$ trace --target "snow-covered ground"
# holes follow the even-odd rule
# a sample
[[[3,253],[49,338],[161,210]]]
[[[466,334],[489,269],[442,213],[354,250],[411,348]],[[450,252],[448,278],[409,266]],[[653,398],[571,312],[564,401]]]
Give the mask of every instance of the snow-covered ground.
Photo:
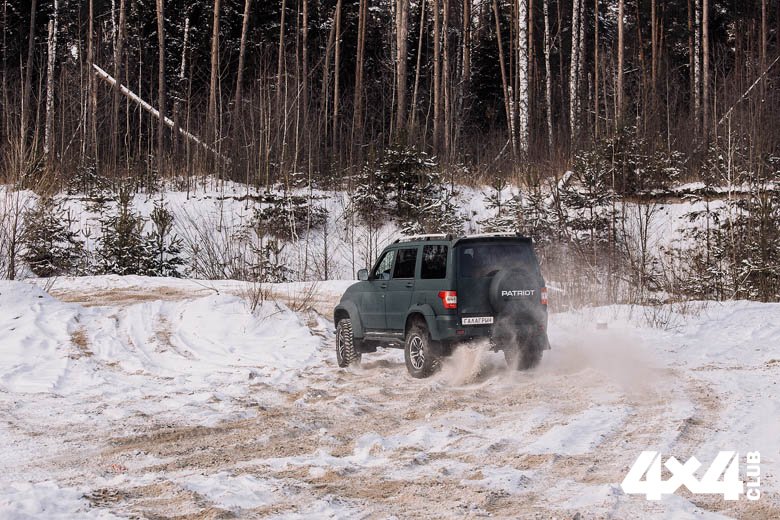
[[[458,350],[430,380],[415,380],[406,374],[401,350],[364,355],[362,367],[340,371],[335,365],[332,330],[327,313],[349,282],[304,283],[257,287],[241,283],[111,276],[0,283],[0,518],[253,518],[523,517],[650,518],[780,517],[780,305],[743,302],[692,304],[676,308],[610,307],[553,315],[550,331],[553,348],[533,372],[508,372],[501,355],[487,352],[479,345]],[[761,452],[761,499],[728,502],[718,495],[693,495],[683,488],[659,502],[623,493],[619,485],[642,450],[655,450],[683,461],[694,455],[707,467],[719,450]],[[260,288],[267,298],[252,311],[246,299]]]

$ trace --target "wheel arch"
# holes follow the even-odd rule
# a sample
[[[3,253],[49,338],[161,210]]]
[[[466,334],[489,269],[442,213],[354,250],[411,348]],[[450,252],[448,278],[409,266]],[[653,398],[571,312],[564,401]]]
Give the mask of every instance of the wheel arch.
[[[334,320],[334,325],[337,325],[340,320],[349,318],[351,321],[353,333],[353,337],[360,339],[362,339],[364,335],[364,331],[357,306],[351,302],[343,302],[335,307],[333,316]]]
[[[414,321],[419,320],[423,321],[427,327],[432,340],[439,340],[439,333],[434,312],[430,305],[425,304],[423,305],[417,305],[410,308],[406,315],[404,332],[405,336]]]

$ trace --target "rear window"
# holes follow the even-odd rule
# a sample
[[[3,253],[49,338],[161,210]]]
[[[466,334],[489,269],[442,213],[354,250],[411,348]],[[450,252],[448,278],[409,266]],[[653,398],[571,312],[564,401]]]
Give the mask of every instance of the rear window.
[[[444,245],[426,245],[423,249],[423,254],[421,272],[421,279],[441,279],[446,278],[446,273],[448,246]]]
[[[416,262],[417,248],[412,248],[408,249],[402,249],[398,250],[393,274],[393,278],[414,278]]]
[[[459,276],[463,278],[480,278],[490,276],[499,270],[510,269],[525,269],[533,273],[539,273],[538,265],[531,245],[527,243],[488,243],[471,245],[465,244],[459,247]]]

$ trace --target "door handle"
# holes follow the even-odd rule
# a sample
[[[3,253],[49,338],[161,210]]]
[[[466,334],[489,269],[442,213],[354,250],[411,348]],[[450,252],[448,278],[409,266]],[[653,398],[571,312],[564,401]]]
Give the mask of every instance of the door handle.
[[[407,282],[406,284],[406,288],[412,288],[414,285],[414,283],[412,282]]]
[[[387,288],[387,284],[385,283],[381,284],[380,283],[380,287],[381,289],[385,289]]]

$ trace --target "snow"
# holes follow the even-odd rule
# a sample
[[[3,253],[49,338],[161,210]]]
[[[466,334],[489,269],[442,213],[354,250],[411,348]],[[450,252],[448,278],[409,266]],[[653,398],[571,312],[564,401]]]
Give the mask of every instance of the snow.
[[[65,520],[78,517],[87,519],[106,520],[120,518],[103,509],[97,509],[91,508],[89,502],[83,498],[83,491],[72,488],[61,488],[53,481],[45,481],[37,483],[19,482],[14,482],[7,485],[0,483],[0,517],[9,520],[30,520],[44,518],[52,520]]]
[[[628,412],[626,407],[595,406],[573,417],[565,424],[555,426],[548,431],[526,448],[528,453],[553,453],[567,455],[575,455],[587,453],[598,447],[606,432],[613,432],[619,428]]]
[[[407,377],[400,350],[365,355],[363,367],[338,370],[333,361],[333,328],[328,311],[351,281],[267,285],[271,296],[252,311],[240,282],[104,276],[0,283],[0,443],[0,518],[63,518],[162,517],[212,511],[243,517],[310,518],[423,517],[431,500],[440,505],[439,517],[489,514],[504,517],[529,506],[554,516],[704,518],[751,516],[746,499],[731,505],[714,496],[700,498],[681,492],[656,503],[621,492],[620,483],[641,450],[654,449],[683,460],[695,455],[706,466],[719,450],[761,451],[762,505],[771,515],[780,505],[780,387],[780,305],[751,302],[709,302],[658,309],[627,306],[588,308],[550,317],[551,349],[536,370],[519,374],[505,370],[502,355],[470,348],[445,361],[441,373],[422,382]],[[650,312],[668,312],[670,327],[652,328]],[[314,311],[294,301],[313,289]],[[95,498],[111,491],[112,500]],[[412,496],[403,491],[419,484]]]
[[[213,475],[193,475],[179,481],[183,487],[205,496],[218,506],[232,511],[270,505],[274,503],[279,492],[279,483],[259,479],[249,475],[231,475],[225,472],[221,472]]]

